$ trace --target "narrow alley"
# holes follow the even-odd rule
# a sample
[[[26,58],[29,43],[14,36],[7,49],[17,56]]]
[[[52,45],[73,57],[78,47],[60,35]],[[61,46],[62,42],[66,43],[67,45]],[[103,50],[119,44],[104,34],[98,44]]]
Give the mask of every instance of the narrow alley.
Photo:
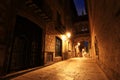
[[[120,0],[0,0],[0,80],[57,80],[120,80]]]
[[[95,61],[90,58],[72,58],[70,59],[56,63],[47,67],[46,67],[33,71],[27,73],[12,79],[10,80],[108,80],[102,71],[95,62]]]

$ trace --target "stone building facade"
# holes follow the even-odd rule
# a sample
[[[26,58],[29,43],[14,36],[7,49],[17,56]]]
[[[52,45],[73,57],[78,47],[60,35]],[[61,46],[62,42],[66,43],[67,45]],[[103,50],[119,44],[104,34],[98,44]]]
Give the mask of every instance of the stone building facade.
[[[119,59],[120,55],[120,1],[118,0],[98,0],[87,0],[88,2],[89,21],[90,21],[91,38],[91,50],[93,54],[92,58],[96,58],[96,60],[97,62],[106,74],[110,80],[120,80],[120,57]]]
[[[74,5],[72,1],[72,0],[24,0],[9,0],[5,1],[4,0],[0,1],[0,75],[1,77],[6,75],[10,73],[13,73],[18,71],[45,65],[50,63],[52,62],[56,62],[73,56],[68,56],[68,47],[72,52],[72,43],[70,39],[67,38],[65,41],[61,38],[65,35],[66,31],[71,33],[72,21],[74,18],[74,11],[75,13]],[[69,44],[68,41],[68,39],[69,40]]]

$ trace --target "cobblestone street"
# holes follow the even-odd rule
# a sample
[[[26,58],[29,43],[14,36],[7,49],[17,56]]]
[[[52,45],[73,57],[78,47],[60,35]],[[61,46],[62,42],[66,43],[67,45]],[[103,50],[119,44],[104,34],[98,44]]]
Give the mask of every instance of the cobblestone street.
[[[104,74],[95,62],[95,61],[89,58],[72,58],[70,59],[56,63],[54,64],[40,69],[30,72],[27,73],[12,79],[10,80],[108,80]]]

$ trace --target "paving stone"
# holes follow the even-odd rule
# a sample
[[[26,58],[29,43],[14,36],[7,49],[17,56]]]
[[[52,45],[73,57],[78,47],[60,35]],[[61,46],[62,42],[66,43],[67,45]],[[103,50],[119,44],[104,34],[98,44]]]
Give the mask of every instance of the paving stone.
[[[93,60],[90,58],[72,58],[70,59],[56,63],[54,64],[40,69],[30,72],[27,73],[12,79],[10,80],[108,80],[106,76],[105,75],[94,61],[95,60]]]

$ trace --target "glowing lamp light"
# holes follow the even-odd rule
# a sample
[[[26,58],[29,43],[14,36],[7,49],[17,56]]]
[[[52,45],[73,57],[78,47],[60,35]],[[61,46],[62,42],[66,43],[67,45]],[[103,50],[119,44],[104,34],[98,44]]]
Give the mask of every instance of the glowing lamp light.
[[[62,40],[66,41],[64,40],[66,40],[66,36],[64,35],[62,35]]]
[[[80,43],[78,41],[77,45],[80,46]]]
[[[71,34],[69,32],[66,34],[69,39],[71,36]]]

